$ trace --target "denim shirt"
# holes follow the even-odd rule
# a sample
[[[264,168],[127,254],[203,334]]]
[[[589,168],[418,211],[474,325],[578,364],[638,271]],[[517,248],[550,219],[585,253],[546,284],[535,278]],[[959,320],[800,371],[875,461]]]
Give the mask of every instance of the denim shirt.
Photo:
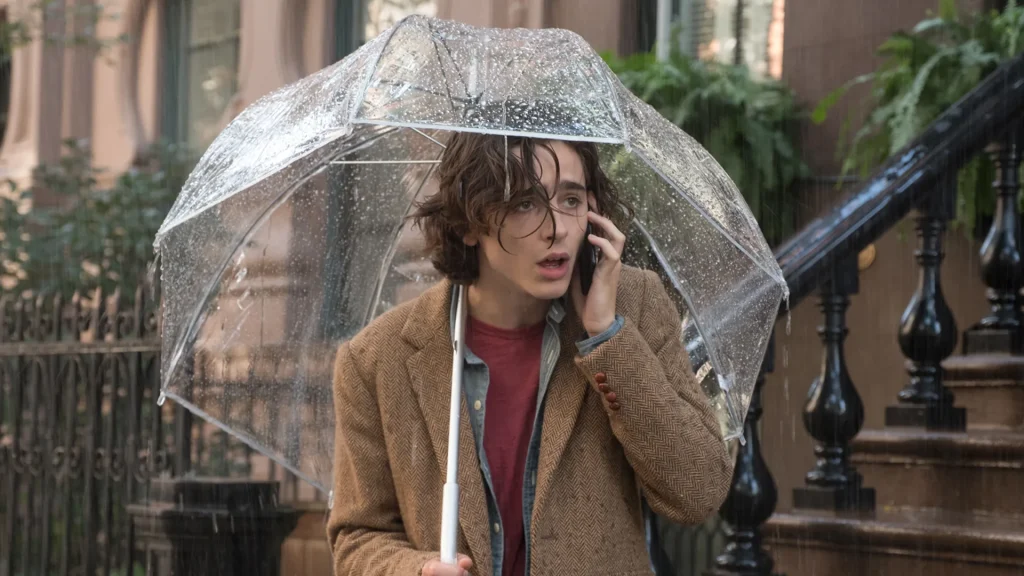
[[[464,393],[469,407],[470,420],[485,488],[488,516],[491,528],[490,537],[493,567],[493,574],[501,576],[502,572],[504,549],[501,520],[494,489],[492,478],[484,448],[484,422],[486,414],[486,397],[489,384],[489,372],[485,362],[477,356],[467,347],[465,353],[463,380]],[[549,380],[560,352],[559,325],[565,315],[565,305],[562,299],[553,300],[547,315],[542,341],[539,386],[533,426],[526,459],[523,489],[523,520],[526,551],[526,576],[530,571],[530,525],[535,497],[535,489],[542,425],[544,400]],[[579,355],[584,356],[615,335],[623,326],[624,320],[620,315],[616,315],[614,322],[606,331],[576,343]],[[454,334],[457,300],[453,293],[450,309],[450,334]]]

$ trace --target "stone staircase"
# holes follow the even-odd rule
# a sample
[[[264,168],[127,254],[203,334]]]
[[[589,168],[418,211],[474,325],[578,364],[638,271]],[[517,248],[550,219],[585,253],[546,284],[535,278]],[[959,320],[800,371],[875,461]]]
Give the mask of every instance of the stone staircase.
[[[876,509],[868,512],[826,512],[797,509],[774,515],[764,526],[765,541],[776,563],[776,571],[790,575],[862,575],[995,576],[1024,575],[1024,357],[992,354],[950,357],[944,364],[944,385],[955,394],[957,404],[967,409],[967,431],[954,432],[890,426],[879,430],[864,430],[851,442],[851,462],[863,477],[863,485],[875,488]]]

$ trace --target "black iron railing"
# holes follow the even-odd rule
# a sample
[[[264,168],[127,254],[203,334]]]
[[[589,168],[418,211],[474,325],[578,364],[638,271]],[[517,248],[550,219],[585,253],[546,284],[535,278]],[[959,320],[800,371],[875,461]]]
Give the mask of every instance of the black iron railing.
[[[794,508],[816,510],[873,510],[875,489],[862,485],[862,477],[849,462],[850,443],[864,424],[863,404],[847,370],[843,349],[846,332],[845,314],[850,295],[858,291],[856,255],[912,212],[917,211],[919,284],[900,321],[899,346],[908,361],[908,382],[885,412],[885,425],[961,431],[967,426],[963,408],[954,408],[952,394],[943,386],[941,362],[954,352],[960,340],[964,354],[992,352],[1022,353],[1021,289],[1024,285],[1018,205],[1024,101],[1024,56],[1017,56],[999,68],[959,102],[943,113],[922,135],[890,159],[828,212],[817,218],[777,249],[775,253],[791,290],[791,307],[818,290],[823,314],[821,373],[811,384],[803,415],[806,430],[816,441],[816,464],[793,494]],[[939,272],[943,256],[942,235],[955,212],[953,201],[958,169],[978,154],[990,154],[996,167],[997,210],[980,252],[980,273],[988,291],[991,313],[964,331],[962,340],[943,297]],[[772,565],[760,543],[759,531],[774,509],[774,482],[759,453],[751,454],[749,449],[739,451],[731,494],[721,514],[728,525],[726,552],[717,559],[713,574],[771,574]],[[749,445],[757,452],[756,430],[748,426]],[[739,501],[749,502],[749,510],[740,514],[734,504]],[[757,419],[761,411],[754,401],[749,418]]]
[[[152,479],[204,474],[278,481],[282,500],[291,501],[310,496],[297,479],[251,451],[248,447],[169,402],[158,407],[160,351],[157,306],[144,287],[136,287],[127,298],[122,291],[107,295],[98,291],[66,300],[59,297],[7,297],[0,299],[0,575],[59,574],[133,575],[150,563],[138,553],[127,505],[148,501]]]

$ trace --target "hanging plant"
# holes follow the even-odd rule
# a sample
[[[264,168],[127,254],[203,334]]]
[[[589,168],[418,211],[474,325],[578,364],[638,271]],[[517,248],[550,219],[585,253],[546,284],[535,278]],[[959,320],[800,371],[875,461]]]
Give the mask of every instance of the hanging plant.
[[[848,138],[850,119],[859,111],[854,109],[844,121],[837,153],[842,162],[842,175],[856,173],[863,178],[888,158],[904,148],[944,111],[968,93],[1003,62],[1018,55],[1023,49],[1024,9],[1011,0],[1002,11],[987,11],[964,17],[959,14],[955,0],[939,0],[937,15],[930,14],[910,31],[895,33],[877,49],[883,60],[875,71],[851,80],[822,99],[812,114],[813,121],[819,124],[826,120],[828,112],[853,86],[870,83],[871,91],[863,104],[866,121],[852,136]],[[959,171],[957,209],[954,224],[972,236],[978,223],[991,215],[994,209],[994,195],[992,184],[995,173],[991,158],[981,153],[972,159]]]

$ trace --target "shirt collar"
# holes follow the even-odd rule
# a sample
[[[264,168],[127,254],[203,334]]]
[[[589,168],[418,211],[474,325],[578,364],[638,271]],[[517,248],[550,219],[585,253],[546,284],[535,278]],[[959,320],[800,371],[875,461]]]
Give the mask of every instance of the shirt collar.
[[[549,325],[556,328],[564,318],[566,314],[565,303],[565,295],[551,301],[551,305],[546,317]],[[450,337],[454,335],[457,307],[457,293],[456,286],[453,283],[450,298],[450,320],[449,331]]]

